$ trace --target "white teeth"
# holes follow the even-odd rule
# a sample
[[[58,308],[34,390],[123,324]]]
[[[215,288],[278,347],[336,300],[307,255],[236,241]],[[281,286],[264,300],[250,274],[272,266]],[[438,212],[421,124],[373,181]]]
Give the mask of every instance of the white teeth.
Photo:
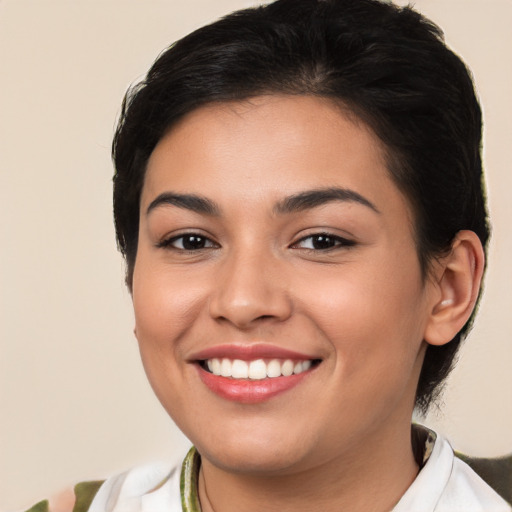
[[[267,364],[267,368],[266,372],[268,377],[277,377],[281,376],[281,363],[277,360],[272,360]]]
[[[259,380],[263,379],[267,377],[267,370],[266,365],[264,361],[260,359],[260,360],[251,361],[249,365],[249,378],[252,379]]]
[[[233,361],[232,366],[231,373],[232,371],[231,377],[241,379],[250,377],[249,376],[249,366],[246,361],[238,360],[238,359]]]
[[[293,374],[294,366],[294,365],[293,361],[289,360],[286,360],[283,364],[281,369],[281,373],[285,376],[289,376]]]
[[[250,362],[238,359],[232,360],[225,358],[222,359],[216,358],[206,360],[206,365],[209,371],[215,375],[237,379],[246,379],[259,380],[267,378],[274,378],[282,376],[290,376],[294,374],[299,374],[308,370],[312,364],[312,360],[299,361],[295,362],[289,359],[283,360],[272,359],[267,363],[262,359],[255,360]]]
[[[214,375],[220,376],[221,374],[221,363],[219,359],[211,359],[213,360],[208,360],[208,362],[212,361],[211,362],[212,369],[211,370]]]
[[[232,375],[232,364],[230,360],[228,359],[222,359],[221,364],[221,376],[226,377],[231,377]]]

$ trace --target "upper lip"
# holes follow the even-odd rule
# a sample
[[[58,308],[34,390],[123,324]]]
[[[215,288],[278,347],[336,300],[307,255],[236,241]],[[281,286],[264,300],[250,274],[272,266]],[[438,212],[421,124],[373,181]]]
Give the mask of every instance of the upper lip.
[[[247,361],[259,359],[280,359],[303,360],[308,360],[319,359],[318,357],[294,351],[273,345],[259,343],[255,344],[224,344],[204,349],[191,355],[189,359],[192,361],[204,360],[218,358],[238,359]]]

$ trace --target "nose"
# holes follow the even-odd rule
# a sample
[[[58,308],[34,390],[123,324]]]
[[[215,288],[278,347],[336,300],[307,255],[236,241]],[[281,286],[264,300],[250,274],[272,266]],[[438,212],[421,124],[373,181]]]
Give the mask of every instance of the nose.
[[[239,252],[227,258],[222,263],[217,276],[217,283],[209,303],[209,313],[215,320],[228,322],[240,329],[246,330],[265,322],[274,322],[285,321],[292,314],[292,303],[286,288],[286,279],[282,270],[282,263],[273,255],[253,251]]]

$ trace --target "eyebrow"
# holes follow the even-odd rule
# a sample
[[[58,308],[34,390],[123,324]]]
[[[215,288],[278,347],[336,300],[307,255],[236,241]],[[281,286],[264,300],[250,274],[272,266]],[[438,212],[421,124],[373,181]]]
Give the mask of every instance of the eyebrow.
[[[334,201],[349,202],[354,202],[360,204],[369,208],[375,212],[380,213],[374,204],[358,193],[350,189],[334,187],[315,189],[302,192],[287,197],[277,202],[273,209],[274,213],[279,214],[285,214],[303,211],[317,207]],[[193,194],[181,194],[169,192],[165,192],[156,197],[147,208],[146,215],[158,207],[165,205],[170,205],[189,210],[201,214],[212,216],[220,216],[221,212],[220,208],[216,203],[205,197]]]
[[[156,208],[165,205],[172,205],[198,213],[210,216],[220,216],[220,209],[214,202],[204,197],[193,194],[179,194],[177,193],[165,192],[156,197],[147,208],[146,215]]]
[[[316,189],[299,193],[288,197],[278,202],[274,208],[274,212],[280,214],[284,214],[303,211],[317,207],[333,201],[352,202],[360,204],[369,208],[375,212],[380,213],[376,206],[362,195],[350,189],[334,187],[326,188]]]

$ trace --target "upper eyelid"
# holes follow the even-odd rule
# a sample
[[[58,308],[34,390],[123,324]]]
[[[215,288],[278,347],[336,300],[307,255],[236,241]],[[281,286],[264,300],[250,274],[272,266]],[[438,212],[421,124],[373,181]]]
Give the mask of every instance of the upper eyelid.
[[[163,248],[171,246],[173,242],[180,239],[180,238],[184,238],[188,236],[197,236],[203,238],[207,240],[214,246],[218,247],[221,245],[210,236],[202,233],[198,231],[186,231],[186,232],[165,236],[160,239],[156,244],[156,247]]]
[[[324,236],[329,237],[341,242],[348,244],[355,244],[356,242],[352,237],[348,236],[344,236],[336,234],[326,231],[317,231],[297,238],[292,244],[293,245],[298,243],[304,240],[317,236]]]
[[[171,245],[175,241],[188,236],[196,236],[201,237],[209,241],[214,246],[219,247],[222,245],[211,236],[213,235],[205,234],[199,230],[188,230],[183,232],[162,237],[156,244],[157,247],[166,247]],[[352,237],[339,235],[325,230],[319,230],[296,238],[288,247],[293,247],[306,240],[318,236],[325,236],[331,238],[340,243],[341,246],[352,246],[356,244],[356,242]]]
[[[188,227],[184,228],[179,228],[170,230],[160,235],[154,234],[162,240],[168,240],[185,236],[195,235],[210,239],[210,240],[215,241],[215,236],[210,232],[202,228],[196,227]]]

